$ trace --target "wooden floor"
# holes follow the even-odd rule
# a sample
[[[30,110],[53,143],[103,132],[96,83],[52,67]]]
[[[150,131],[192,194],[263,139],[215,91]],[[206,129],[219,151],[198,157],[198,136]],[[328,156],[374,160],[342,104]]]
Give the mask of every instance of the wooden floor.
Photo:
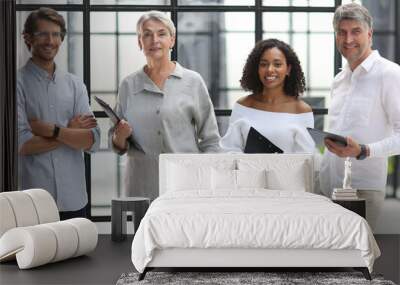
[[[130,256],[132,237],[123,242],[118,243],[112,242],[109,235],[100,235],[96,250],[86,256],[83,256],[27,270],[19,270],[16,262],[11,262],[0,264],[0,285],[19,284],[81,284],[115,284],[123,272],[131,272],[135,270],[132,264]]]
[[[35,285],[44,284],[115,284],[122,273],[135,271],[130,258],[130,252],[132,237],[123,242],[118,243],[112,242],[109,235],[100,235],[98,245],[95,251],[88,255],[28,270],[19,270],[15,262],[4,263],[0,265],[0,285],[19,284],[31,284]],[[400,235],[377,235],[376,239],[382,252],[382,256],[375,263],[374,272],[383,274],[385,278],[400,284]]]

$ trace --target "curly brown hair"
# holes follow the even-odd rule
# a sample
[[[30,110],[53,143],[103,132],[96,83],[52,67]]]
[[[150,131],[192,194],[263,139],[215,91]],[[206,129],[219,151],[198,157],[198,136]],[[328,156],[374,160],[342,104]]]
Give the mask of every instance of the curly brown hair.
[[[37,29],[37,20],[44,20],[52,22],[56,24],[60,27],[61,33],[61,39],[63,42],[66,32],[66,27],[64,18],[55,10],[50,8],[44,7],[40,7],[40,8],[31,12],[28,16],[25,22],[24,27],[23,33],[26,45],[30,51],[30,47],[31,48],[29,43],[26,39],[26,35],[33,36]]]
[[[262,40],[257,43],[249,55],[243,70],[243,74],[240,82],[243,89],[247,91],[251,91],[255,94],[262,92],[264,86],[259,78],[258,71],[260,59],[265,51],[272,48],[278,48],[285,56],[287,64],[291,66],[291,70],[289,76],[285,79],[284,86],[285,95],[297,97],[305,91],[305,80],[299,59],[293,49],[286,43],[277,39],[268,39],[266,40]]]

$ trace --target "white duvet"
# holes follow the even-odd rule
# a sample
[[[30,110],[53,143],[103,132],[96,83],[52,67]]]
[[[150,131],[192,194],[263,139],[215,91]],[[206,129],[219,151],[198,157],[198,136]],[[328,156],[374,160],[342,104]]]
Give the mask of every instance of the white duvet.
[[[332,202],[326,197],[305,192],[291,191],[277,191],[250,189],[241,191],[211,193],[194,191],[170,192],[156,199],[151,205],[139,227],[132,244],[132,261],[136,269],[141,273],[152,258],[155,249],[176,248],[260,248],[323,249],[359,249],[366,265],[371,273],[374,261],[380,255],[380,251],[365,219],[354,213]]]

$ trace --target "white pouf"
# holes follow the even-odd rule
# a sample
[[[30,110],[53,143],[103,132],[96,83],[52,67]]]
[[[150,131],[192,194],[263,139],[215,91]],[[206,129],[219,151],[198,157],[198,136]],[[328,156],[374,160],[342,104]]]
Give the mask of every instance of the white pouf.
[[[98,237],[98,232],[94,223],[87,219],[83,218],[76,218],[63,221],[59,221],[59,213],[55,202],[51,195],[46,191],[42,189],[31,189],[23,191],[5,192],[0,193],[0,262],[9,260],[16,259],[20,269],[26,269],[86,254],[96,248]]]

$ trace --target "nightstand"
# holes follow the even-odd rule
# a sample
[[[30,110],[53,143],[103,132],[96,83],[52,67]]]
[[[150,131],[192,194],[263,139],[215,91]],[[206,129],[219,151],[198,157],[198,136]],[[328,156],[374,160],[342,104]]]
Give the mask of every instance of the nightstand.
[[[332,199],[333,202],[338,204],[345,208],[354,212],[361,216],[361,217],[366,218],[366,203],[365,199],[344,200],[342,200]]]
[[[111,224],[112,232],[111,236],[113,241],[122,241],[126,239],[126,230],[127,216],[126,211],[133,211],[134,227],[135,234],[139,226],[141,220],[144,216],[150,204],[150,199],[145,197],[121,197],[112,199],[112,207]]]

